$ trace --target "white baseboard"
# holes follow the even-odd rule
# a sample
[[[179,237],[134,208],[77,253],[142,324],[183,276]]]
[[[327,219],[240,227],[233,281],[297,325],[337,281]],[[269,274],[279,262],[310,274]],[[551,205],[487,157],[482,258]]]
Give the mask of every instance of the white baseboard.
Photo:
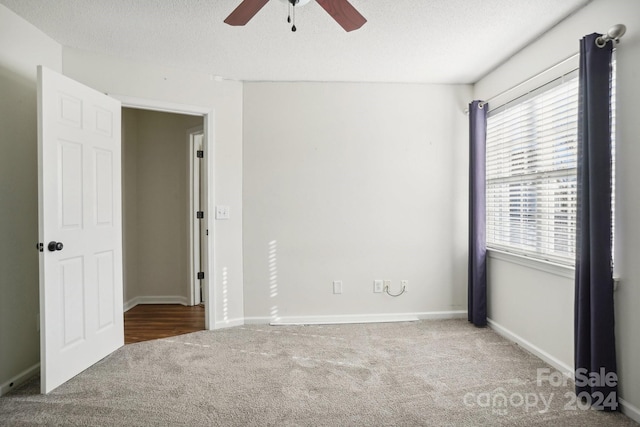
[[[269,317],[245,317],[244,319],[244,323],[245,325],[254,324],[262,325],[263,324],[268,324],[273,320]]]
[[[181,296],[140,296],[132,298],[124,303],[124,310],[125,312],[140,304],[180,304],[185,306],[189,306],[189,301],[187,297]]]
[[[387,315],[358,315],[314,316],[299,316],[285,317],[274,319],[269,322],[271,326],[290,325],[314,325],[347,324],[372,323],[401,322],[408,322],[420,320],[416,316],[401,314],[389,314]]]
[[[243,318],[235,318],[237,319],[223,320],[216,320],[213,328],[214,330],[219,329],[241,326],[245,324],[245,319]]]
[[[424,320],[452,319],[458,319],[463,318],[463,319],[467,318],[467,310],[460,310],[458,311],[444,311],[434,312],[414,313],[419,319]]]
[[[621,398],[619,398],[619,402],[621,407],[621,412],[636,422],[640,424],[640,409]]]
[[[528,351],[541,359],[562,373],[573,378],[574,372],[574,368],[558,359],[540,348],[492,320],[487,318],[488,326],[500,335],[509,340],[516,343]]]
[[[403,322],[416,321],[422,319],[444,319],[463,318],[467,316],[467,311],[444,311],[440,312],[401,313],[383,314],[340,315],[303,316],[269,317],[247,317],[243,320],[245,324],[261,324],[282,325],[337,324],[372,323]]]
[[[39,374],[40,370],[40,363],[37,363],[24,371],[13,377],[4,383],[0,385],[0,396],[6,394],[33,377]]]

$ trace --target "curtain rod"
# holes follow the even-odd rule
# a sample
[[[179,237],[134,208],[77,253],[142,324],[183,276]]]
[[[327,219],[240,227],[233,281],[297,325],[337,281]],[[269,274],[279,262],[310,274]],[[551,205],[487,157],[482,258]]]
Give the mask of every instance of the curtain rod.
[[[516,85],[495,95],[486,101],[479,102],[479,107],[482,108],[486,104],[524,85],[537,78],[543,74],[573,59],[579,55],[579,53],[575,53],[570,56],[535,75]],[[620,39],[626,32],[626,26],[623,24],[617,24],[611,27],[610,27],[606,34],[602,35],[595,40],[595,45],[602,49],[610,39],[615,44],[619,43]],[[464,113],[468,113],[468,108],[466,108]]]
[[[548,68],[530,77],[524,81],[517,84],[493,96],[487,100],[479,103],[480,108],[494,100],[519,88],[527,84],[533,80],[550,71],[555,68],[560,66],[571,60],[575,59],[580,53],[575,53],[570,56],[562,60]],[[463,111],[468,114],[468,107]]]

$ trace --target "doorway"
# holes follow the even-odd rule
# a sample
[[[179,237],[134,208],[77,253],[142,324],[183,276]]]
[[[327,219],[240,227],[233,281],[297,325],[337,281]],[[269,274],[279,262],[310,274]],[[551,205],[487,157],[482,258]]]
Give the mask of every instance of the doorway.
[[[205,329],[205,309],[202,297],[195,298],[195,281],[204,282],[205,266],[201,255],[204,244],[200,240],[201,234],[194,232],[204,220],[204,207],[193,202],[203,200],[200,193],[206,186],[200,173],[196,184],[193,169],[200,169],[200,162],[204,160],[204,153],[193,153],[194,133],[199,132],[201,144],[204,138],[204,119],[200,116],[122,107],[123,234],[125,333],[128,343],[142,340],[131,338],[131,328],[144,330],[142,334],[148,339],[164,337]],[[190,326],[185,329],[184,324],[188,317]],[[192,153],[202,157],[190,158]]]

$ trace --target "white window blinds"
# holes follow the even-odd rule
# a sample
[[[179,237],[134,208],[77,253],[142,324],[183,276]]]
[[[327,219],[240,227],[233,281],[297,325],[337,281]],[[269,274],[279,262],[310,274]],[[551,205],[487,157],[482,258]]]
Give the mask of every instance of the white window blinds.
[[[487,123],[487,164],[486,179],[487,201],[487,243],[488,247],[526,255],[541,259],[573,265],[575,256],[577,143],[578,79],[576,71],[552,82],[510,103],[489,112]]]

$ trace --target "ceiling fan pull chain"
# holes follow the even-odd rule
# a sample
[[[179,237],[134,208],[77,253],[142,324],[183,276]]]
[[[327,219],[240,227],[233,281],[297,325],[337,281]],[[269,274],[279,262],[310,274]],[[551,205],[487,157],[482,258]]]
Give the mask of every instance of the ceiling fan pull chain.
[[[296,9],[295,4],[292,5],[293,11],[293,19],[292,32],[296,32],[297,30],[295,23],[295,18],[296,12],[295,14]]]

